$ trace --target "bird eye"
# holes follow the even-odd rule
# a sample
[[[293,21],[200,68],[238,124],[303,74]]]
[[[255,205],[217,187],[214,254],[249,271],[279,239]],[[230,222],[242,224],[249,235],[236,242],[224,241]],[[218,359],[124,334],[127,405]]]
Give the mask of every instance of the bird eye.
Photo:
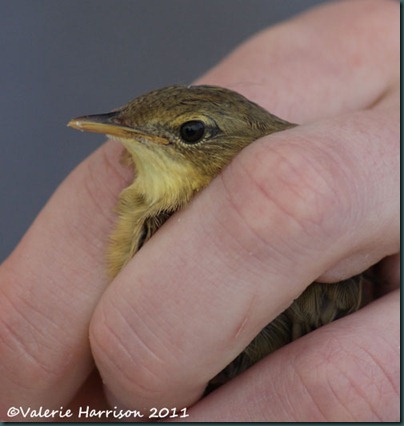
[[[205,133],[205,125],[203,121],[197,120],[192,120],[187,122],[186,122],[181,126],[180,131],[180,135],[184,142],[191,144],[199,142],[203,137]]]

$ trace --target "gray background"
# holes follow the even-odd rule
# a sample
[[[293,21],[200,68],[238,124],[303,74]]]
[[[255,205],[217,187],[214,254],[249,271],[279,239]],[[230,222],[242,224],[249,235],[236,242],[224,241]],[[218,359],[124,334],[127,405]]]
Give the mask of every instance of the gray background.
[[[0,158],[0,262],[10,253],[54,190],[67,174],[104,140],[101,135],[82,135],[64,126],[71,117],[87,113],[106,112],[140,94],[155,88],[176,83],[189,83],[217,62],[243,40],[257,31],[324,1],[320,0],[39,0],[6,0],[0,4],[0,46],[1,52],[0,75],[1,101],[0,121],[1,127]]]

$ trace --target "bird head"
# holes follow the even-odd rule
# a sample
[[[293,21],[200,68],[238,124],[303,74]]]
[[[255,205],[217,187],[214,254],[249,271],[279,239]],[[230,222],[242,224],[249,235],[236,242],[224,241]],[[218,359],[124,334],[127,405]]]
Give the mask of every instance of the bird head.
[[[187,202],[191,195],[205,186],[219,173],[242,148],[264,135],[291,127],[291,124],[271,114],[261,107],[234,91],[214,86],[171,86],[150,92],[131,101],[122,107],[112,112],[104,114],[81,116],[70,121],[68,125],[79,130],[102,133],[120,141],[131,156],[136,169],[136,181],[143,194],[156,200],[170,196],[178,205],[185,204],[174,200],[179,197],[185,197]]]

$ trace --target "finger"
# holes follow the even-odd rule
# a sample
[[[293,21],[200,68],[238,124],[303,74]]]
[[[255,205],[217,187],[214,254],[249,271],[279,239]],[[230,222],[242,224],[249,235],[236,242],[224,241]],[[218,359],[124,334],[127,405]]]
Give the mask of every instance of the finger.
[[[269,29],[251,38],[200,79],[199,83],[221,85],[237,91],[258,103],[274,114],[293,122],[300,123],[309,122],[319,118],[332,116],[348,111],[352,111],[372,105],[393,85],[399,82],[400,61],[399,34],[400,22],[398,2],[373,0],[364,2],[338,2],[324,5]]]
[[[119,403],[130,408],[134,401],[145,409],[152,406],[179,407],[194,403],[200,396],[207,382],[239,354],[262,328],[286,308],[312,281],[321,276],[339,280],[360,272],[387,255],[397,252],[399,245],[398,117],[389,110],[384,113],[372,111],[360,112],[309,126],[300,127],[265,138],[245,149],[220,176],[184,211],[175,216],[138,253],[106,291],[92,319],[90,337],[95,358],[106,385]],[[378,164],[372,171],[367,164]]]
[[[41,212],[19,245],[1,267],[0,276],[0,356],[1,362],[0,387],[1,415],[4,419],[6,410],[11,405],[35,408],[42,405],[50,409],[67,403],[93,367],[88,341],[88,324],[95,305],[107,282],[104,272],[104,246],[113,218],[113,208],[119,188],[127,183],[127,176],[120,169],[117,160],[121,147],[115,143],[107,143],[86,160],[66,179]]]
[[[196,422],[204,421],[219,422],[236,420],[241,422],[258,421],[280,422],[285,421],[315,422],[378,421],[398,421],[400,414],[400,358],[398,342],[399,338],[399,292],[395,291],[354,314],[321,328],[274,353],[237,378],[198,403],[189,410],[187,421]]]

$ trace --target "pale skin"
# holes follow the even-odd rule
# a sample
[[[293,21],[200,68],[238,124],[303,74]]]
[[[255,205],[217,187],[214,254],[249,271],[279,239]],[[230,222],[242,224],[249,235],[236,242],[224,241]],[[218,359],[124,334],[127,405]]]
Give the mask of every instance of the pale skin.
[[[0,415],[4,420],[9,406],[61,408],[84,406],[107,409],[105,391],[110,404],[131,409],[190,406],[187,421],[399,421],[399,3],[391,1],[367,0],[341,2],[321,7],[265,31],[246,42],[196,83],[221,85],[236,90],[282,118],[304,125],[257,141],[242,152],[223,173],[184,210],[172,217],[113,281],[108,283],[104,262],[105,243],[114,221],[113,209],[119,193],[132,179],[131,172],[118,162],[122,146],[109,141],[76,168],[59,187],[0,270]],[[206,383],[243,349],[253,337],[314,280],[338,281],[358,273],[377,263],[376,299],[359,312],[322,328],[286,346],[207,397],[200,399]]]

